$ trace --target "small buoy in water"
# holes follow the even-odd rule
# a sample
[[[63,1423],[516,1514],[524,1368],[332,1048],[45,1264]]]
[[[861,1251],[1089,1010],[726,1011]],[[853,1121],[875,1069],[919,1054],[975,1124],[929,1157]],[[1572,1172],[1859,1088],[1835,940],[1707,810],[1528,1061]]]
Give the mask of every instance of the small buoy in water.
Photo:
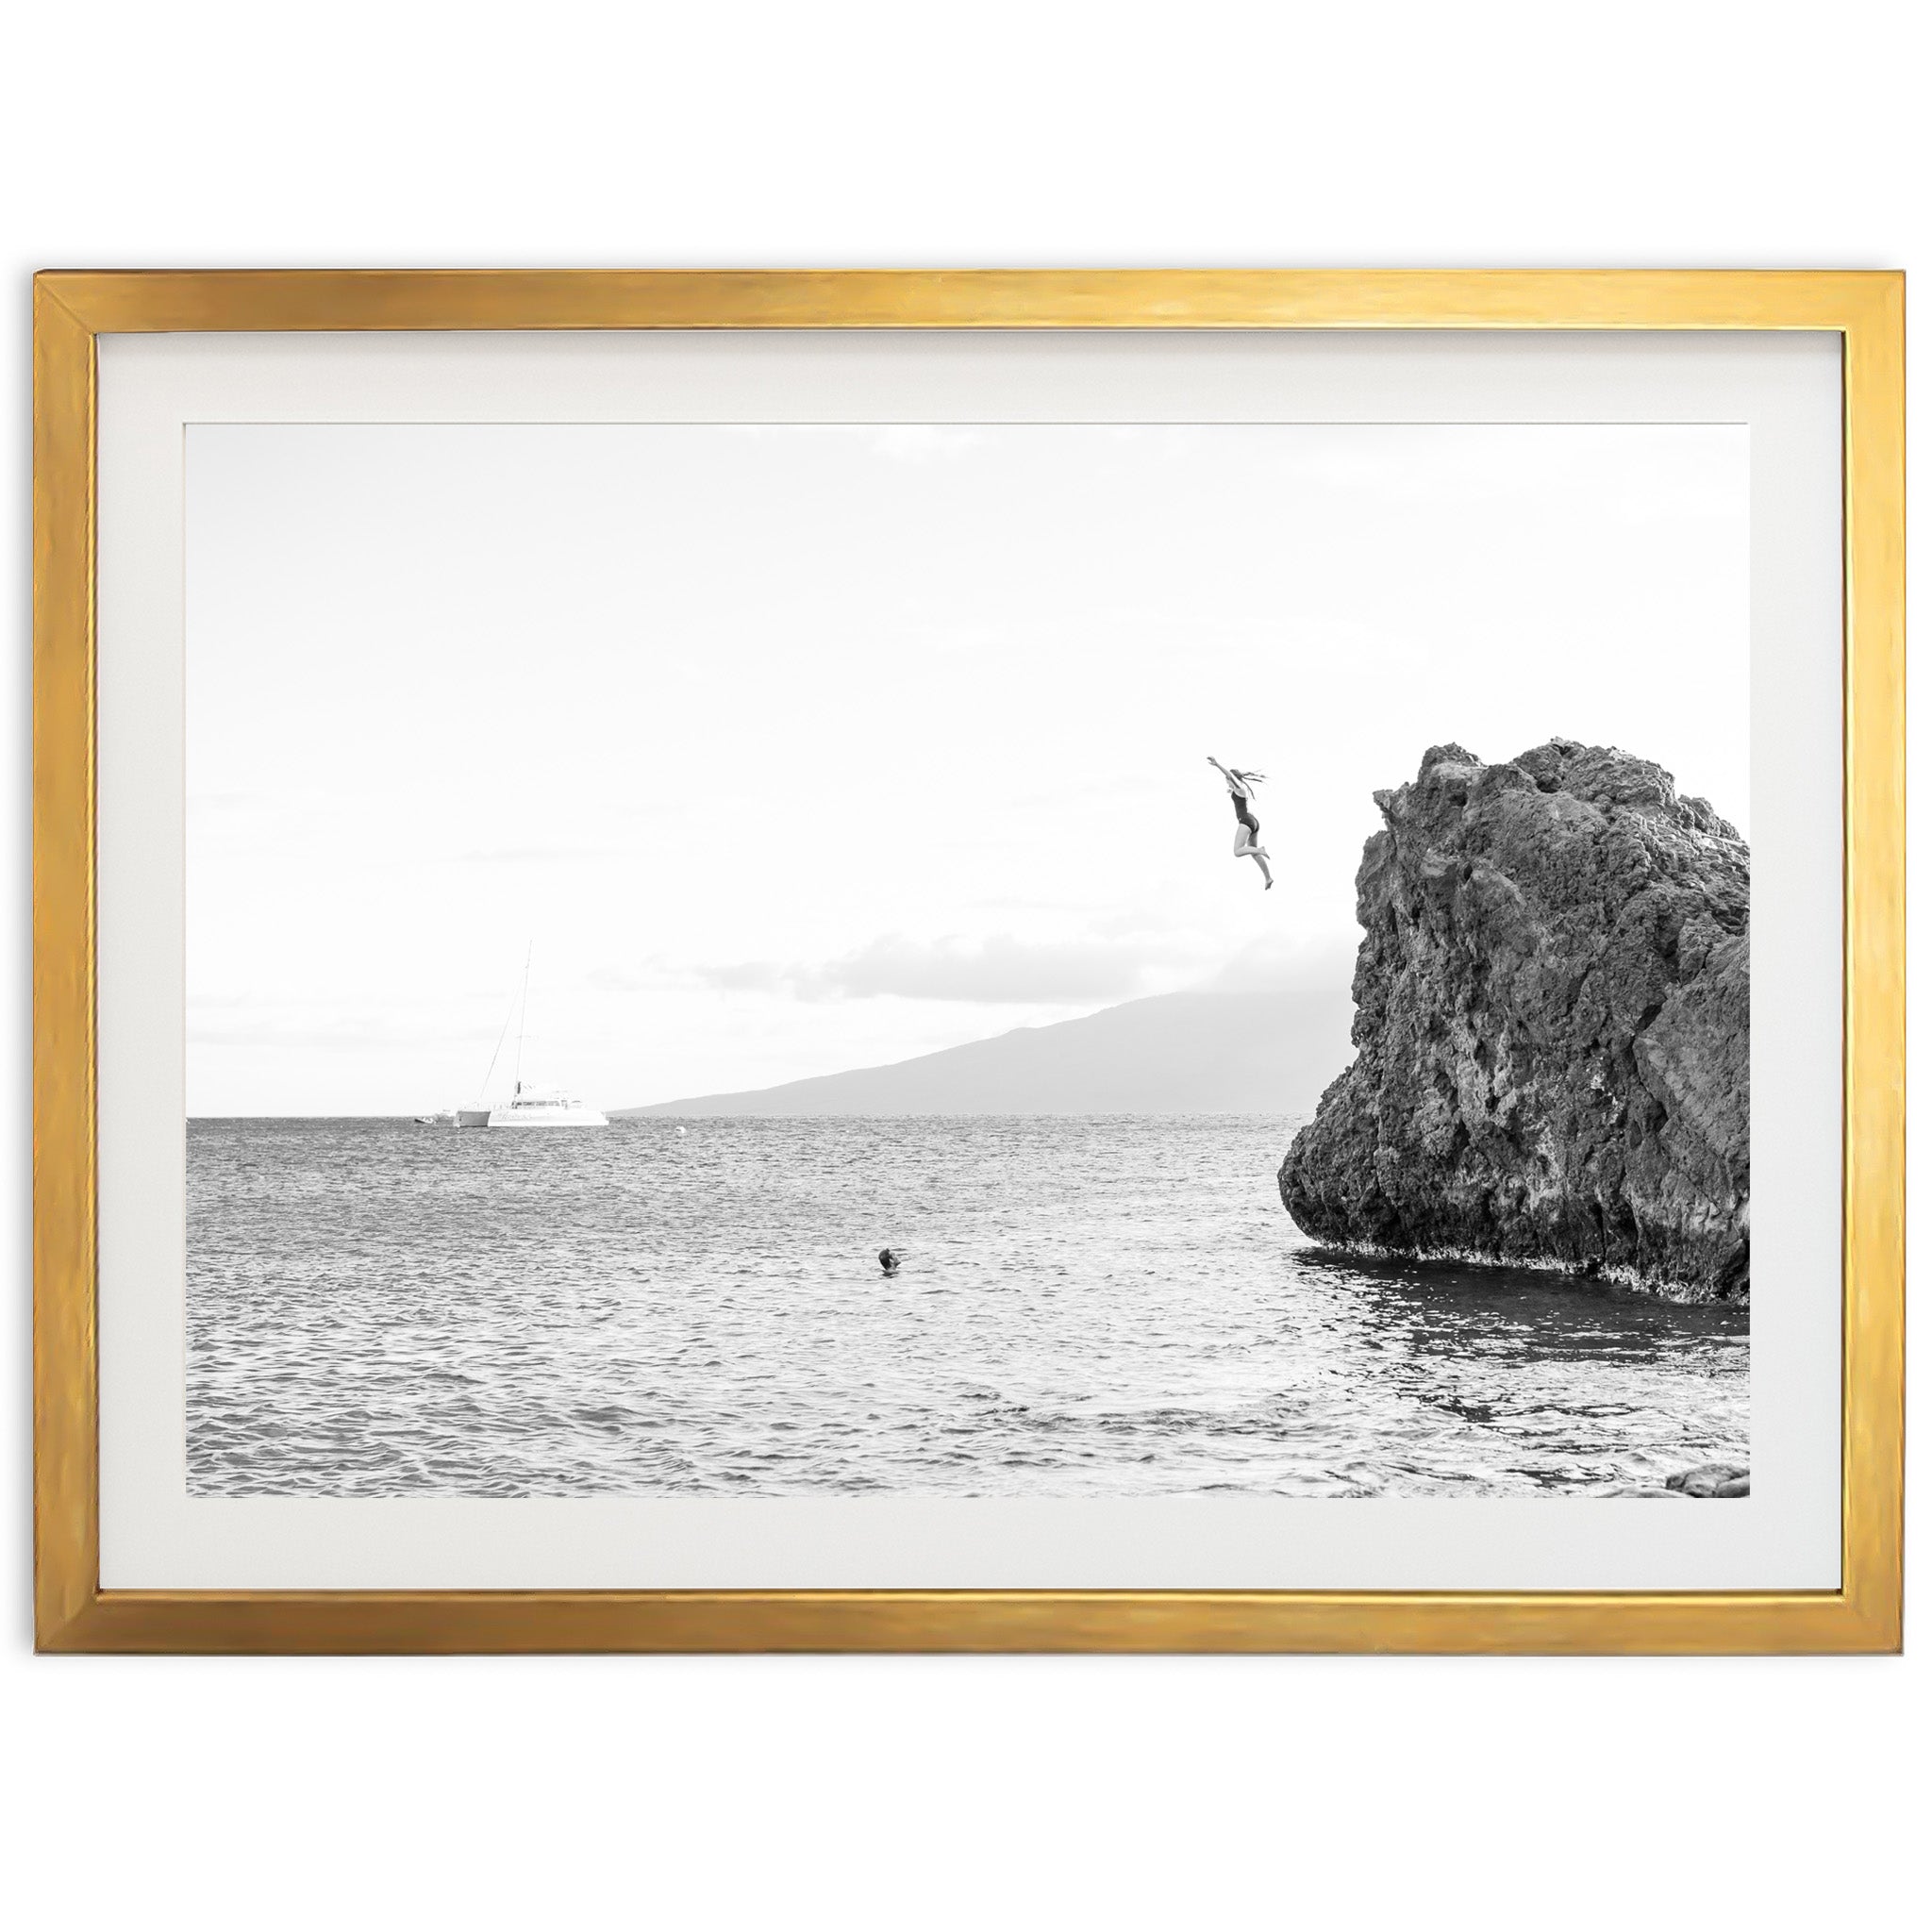
[[[900,1257],[888,1246],[879,1250],[878,1258],[883,1272],[888,1275],[895,1274],[900,1266]]]
[[[684,1126],[680,1125],[675,1128],[675,1132],[677,1136],[681,1137],[686,1135],[688,1131]]]

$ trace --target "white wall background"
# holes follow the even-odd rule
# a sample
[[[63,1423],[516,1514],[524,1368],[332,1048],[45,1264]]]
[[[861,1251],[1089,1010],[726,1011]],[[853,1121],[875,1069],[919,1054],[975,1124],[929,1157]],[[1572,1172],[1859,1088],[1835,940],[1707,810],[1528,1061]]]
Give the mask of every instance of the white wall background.
[[[9,1243],[0,1530],[11,1582],[0,1641],[0,1896],[23,1923],[395,1924],[1208,1924],[1787,1926],[1838,1915],[1906,1920],[1924,1889],[1922,1776],[1932,1676],[1922,1655],[1900,1661],[966,1660],[188,1661],[30,1657],[26,996],[27,272],[44,265],[1924,265],[1924,83],[1907,7],[1863,0],[1795,16],[1741,5],[1377,7],[1008,5],[475,8],[350,0],[327,8],[103,4],[32,9],[8,31],[9,108],[0,123],[8,465],[0,481],[14,670],[7,681],[10,1026],[0,1042],[10,1157],[0,1169]]]

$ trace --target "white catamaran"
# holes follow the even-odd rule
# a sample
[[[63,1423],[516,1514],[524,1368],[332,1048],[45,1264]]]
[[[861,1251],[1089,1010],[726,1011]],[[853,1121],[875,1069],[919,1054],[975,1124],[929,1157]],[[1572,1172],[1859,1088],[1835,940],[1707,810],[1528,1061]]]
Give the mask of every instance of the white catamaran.
[[[457,1125],[464,1127],[608,1126],[606,1114],[559,1090],[526,1086],[522,1077],[521,1067],[526,1026],[531,945],[526,959],[521,995],[513,1010],[519,1021],[513,1091],[508,1103],[494,1106],[484,1103],[457,1110]],[[507,1034],[510,1016],[507,1018],[482,1088],[487,1093]]]
[[[509,1103],[490,1110],[486,1124],[491,1127],[557,1126],[604,1126],[609,1124],[605,1114],[575,1097],[555,1090],[541,1091],[518,1081]]]

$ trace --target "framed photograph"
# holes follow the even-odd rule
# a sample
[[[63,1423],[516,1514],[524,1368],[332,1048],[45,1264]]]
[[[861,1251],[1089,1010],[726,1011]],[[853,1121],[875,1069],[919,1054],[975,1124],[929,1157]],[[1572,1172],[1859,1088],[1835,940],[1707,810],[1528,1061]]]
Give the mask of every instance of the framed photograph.
[[[35,1407],[37,1640],[48,1651],[955,1650],[1886,1651],[1900,1641],[1903,1394],[1903,278],[1884,273],[58,273],[35,282]]]

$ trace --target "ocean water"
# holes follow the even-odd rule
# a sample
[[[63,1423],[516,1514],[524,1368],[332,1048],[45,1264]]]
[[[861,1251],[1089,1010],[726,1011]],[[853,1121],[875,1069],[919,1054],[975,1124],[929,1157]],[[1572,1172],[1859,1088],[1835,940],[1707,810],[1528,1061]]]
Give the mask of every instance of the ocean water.
[[[1368,1263],[1314,1249],[1281,1211],[1273,1177],[1294,1124],[1243,1117],[849,1120],[648,1120],[593,1131],[467,1131],[384,1120],[195,1121],[188,1132],[188,1470],[193,1494],[376,1497],[882,1491],[992,1496],[1135,1496],[1220,1490],[1324,1496],[1578,1492],[1748,1454],[1748,1312],[1674,1305],[1554,1274]],[[889,1279],[874,1257],[889,1243],[906,1259]]]

